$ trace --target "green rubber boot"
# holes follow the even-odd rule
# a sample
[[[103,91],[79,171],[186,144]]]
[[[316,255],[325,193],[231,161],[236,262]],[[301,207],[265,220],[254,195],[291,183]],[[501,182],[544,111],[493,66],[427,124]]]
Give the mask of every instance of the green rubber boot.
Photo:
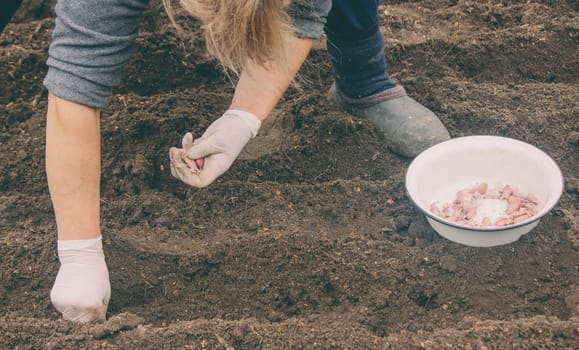
[[[450,139],[448,131],[436,115],[430,110],[407,95],[402,86],[397,86],[390,91],[385,92],[389,94],[395,94],[385,101],[371,103],[372,97],[364,99],[365,103],[358,103],[363,100],[355,100],[342,96],[333,84],[328,95],[329,100],[347,112],[354,116],[367,119],[375,124],[379,130],[383,132],[392,151],[406,157],[414,157],[431,146]]]

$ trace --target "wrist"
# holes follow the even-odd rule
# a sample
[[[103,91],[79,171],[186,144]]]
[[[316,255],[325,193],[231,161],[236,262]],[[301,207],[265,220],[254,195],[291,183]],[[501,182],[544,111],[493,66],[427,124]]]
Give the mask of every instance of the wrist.
[[[261,126],[262,121],[259,117],[252,113],[247,111],[236,109],[228,109],[223,115],[234,115],[240,119],[248,128],[251,132],[252,138],[256,136]]]
[[[234,98],[234,99],[228,109],[229,110],[242,111],[250,113],[260,120],[260,122],[264,122],[268,117],[271,112],[272,112],[273,108],[269,106],[265,103],[256,102],[248,103],[244,101],[240,101]]]

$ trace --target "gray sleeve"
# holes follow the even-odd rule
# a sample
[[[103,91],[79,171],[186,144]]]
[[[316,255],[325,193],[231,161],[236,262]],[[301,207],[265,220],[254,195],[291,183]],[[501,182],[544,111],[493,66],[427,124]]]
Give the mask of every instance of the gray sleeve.
[[[292,23],[295,29],[295,33],[297,37],[306,39],[319,39],[322,35],[324,31],[324,27],[326,23],[326,19],[332,7],[332,0],[294,0],[290,7],[289,14],[292,20]]]
[[[123,66],[130,56],[138,31],[140,20],[149,0],[59,0],[56,6],[56,21],[49,50],[48,71],[43,83],[49,91],[58,97],[88,106],[100,108],[105,107],[108,103],[114,87],[119,84]]]

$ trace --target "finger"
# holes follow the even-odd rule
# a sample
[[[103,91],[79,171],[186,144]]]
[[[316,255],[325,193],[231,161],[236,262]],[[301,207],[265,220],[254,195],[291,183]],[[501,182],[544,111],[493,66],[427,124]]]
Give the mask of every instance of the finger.
[[[195,187],[202,188],[207,186],[213,182],[213,181],[220,175],[211,169],[206,168],[204,171],[194,172],[181,162],[180,162],[173,165],[176,175],[175,177],[187,184]]]
[[[104,304],[100,306],[95,308],[83,309],[75,307],[69,307],[65,309],[62,313],[64,319],[75,322],[84,323],[88,323],[98,321],[106,321],[106,311],[108,305]]]
[[[204,187],[207,186],[203,183],[202,178],[200,173],[197,174],[192,172],[187,168],[181,165],[177,165],[176,167],[175,165],[175,171],[177,174],[177,178],[183,182],[191,186],[196,187]]]
[[[184,163],[182,159],[178,158],[176,158],[173,154],[172,162],[171,160],[171,165],[172,175],[176,178],[182,181],[187,183],[190,181],[189,176],[189,174],[193,174],[193,173],[189,167],[185,164]]]
[[[172,146],[169,150],[169,157],[172,164],[174,163],[178,163],[183,161],[181,157],[181,153],[179,148],[173,147]]]
[[[171,174],[172,176],[177,178],[177,173],[175,172],[173,162],[174,164],[173,148],[171,148],[169,152],[170,160],[170,166]]]
[[[227,156],[220,154],[215,154],[203,159],[204,167],[202,171],[198,174],[200,179],[200,184],[205,187],[213,182],[224,173],[229,168],[227,160]]]
[[[224,153],[224,147],[218,142],[211,142],[214,141],[210,138],[207,138],[195,144],[191,148],[187,150],[187,154],[189,158],[194,159],[200,159],[205,158],[211,155],[219,153]]]
[[[170,167],[172,176],[179,179],[179,176],[175,170],[177,165],[181,160],[180,157],[181,159],[180,153],[178,149],[174,147],[171,147],[169,151],[170,163]]]
[[[186,151],[185,149],[179,149],[179,151],[181,158],[186,164],[194,173],[198,173],[200,170],[195,160],[191,159],[187,156]]]
[[[184,162],[181,156],[181,154],[180,149],[174,148],[175,147],[171,148],[169,153],[170,159],[170,167],[172,176],[178,179],[181,179],[181,176],[177,171],[178,168],[188,167]],[[191,169],[188,170],[191,171]]]
[[[187,150],[193,146],[193,136],[191,132],[185,134],[182,140],[182,145],[183,149]]]
[[[192,172],[198,172],[201,170],[197,166],[195,161],[187,157],[184,149],[180,149],[173,147],[170,149],[170,153],[171,167],[172,175],[176,177],[174,173],[174,167],[178,164],[185,166]]]
[[[183,148],[186,152],[188,150],[195,145],[202,141],[202,138],[193,140],[193,136],[191,133],[187,133],[184,137],[183,140],[182,145],[183,143]],[[194,161],[197,169],[202,170],[204,165],[204,158],[194,159]],[[191,158],[186,156],[185,155],[184,159],[188,164],[190,163],[186,160]]]
[[[200,188],[208,186],[226,170],[219,166],[220,162],[217,158],[221,155],[215,155],[204,160],[204,170],[195,172],[185,164],[184,160],[181,157],[181,153],[182,149],[178,149],[174,147],[170,149],[171,167],[171,172],[172,176],[191,186]]]
[[[187,166],[181,157],[180,153],[180,149],[174,148],[170,148],[170,154],[171,164],[170,162],[171,172],[172,176],[182,181],[189,185],[196,187],[205,187],[208,183],[203,181],[202,177],[200,176],[199,171],[195,172]]]

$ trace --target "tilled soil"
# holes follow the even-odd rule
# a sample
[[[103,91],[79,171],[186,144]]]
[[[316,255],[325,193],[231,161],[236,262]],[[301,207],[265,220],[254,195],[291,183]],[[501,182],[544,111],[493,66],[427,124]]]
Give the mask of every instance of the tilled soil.
[[[53,23],[50,1],[25,1],[14,21],[0,34],[0,255],[3,259],[0,271],[0,348],[15,349],[149,349],[182,348],[205,349],[574,349],[579,346],[578,219],[579,76],[577,3],[573,1],[426,1],[381,1],[381,15],[391,73],[417,99],[439,115],[454,137],[481,134],[508,136],[528,142],[550,154],[561,167],[567,184],[560,202],[533,231],[514,244],[491,248],[468,248],[443,239],[431,229],[406,196],[403,177],[410,162],[391,153],[380,133],[369,123],[343,113],[328,103],[325,94],[332,80],[323,40],[317,43],[301,73],[300,85],[293,86],[229,172],[207,189],[192,189],[172,178],[168,169],[168,147],[178,145],[185,131],[200,133],[226,109],[234,89],[229,77],[206,54],[197,22],[178,16],[187,33],[179,39],[157,1],[147,11],[134,55],[125,69],[124,79],[102,117],[103,161],[102,202],[104,246],[111,277],[112,296],[107,323],[82,325],[62,321],[49,302],[49,291],[57,271],[55,225],[45,177],[43,160],[46,92],[41,85]]]

